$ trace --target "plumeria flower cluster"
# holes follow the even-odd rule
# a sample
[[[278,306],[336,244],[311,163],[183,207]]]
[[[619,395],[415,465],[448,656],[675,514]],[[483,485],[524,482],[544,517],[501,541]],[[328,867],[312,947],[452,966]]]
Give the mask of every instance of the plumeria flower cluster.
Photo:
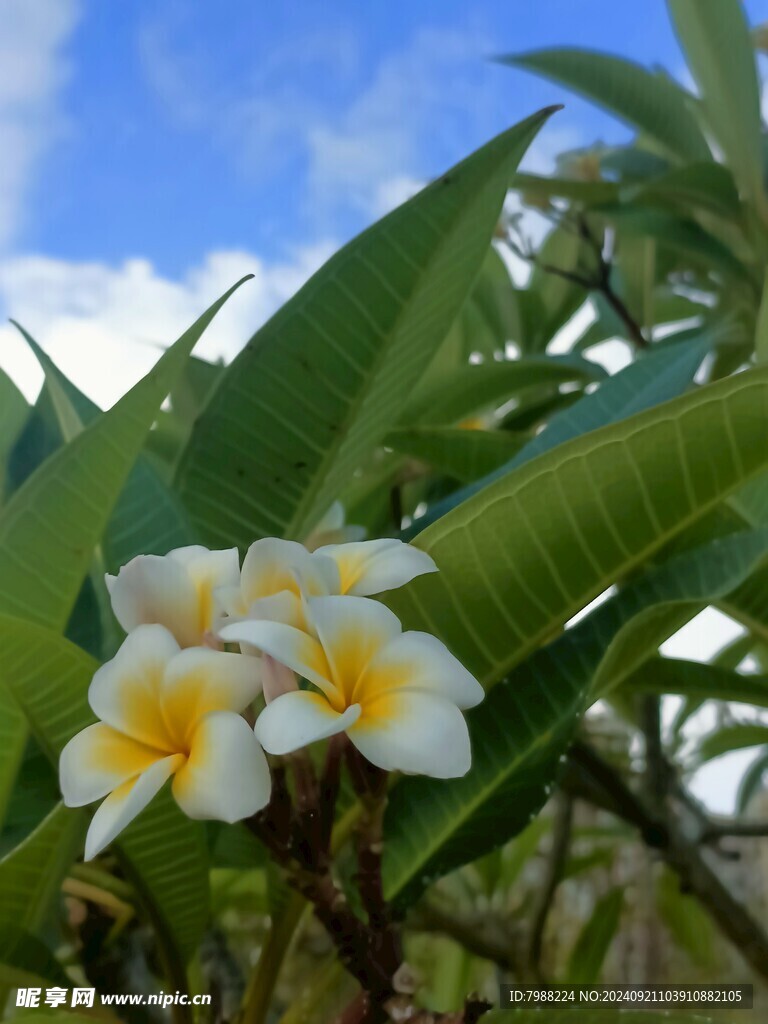
[[[100,800],[86,839],[86,860],[100,853],[172,778],[172,793],[180,808],[190,817],[234,822],[251,816],[268,804],[271,776],[265,753],[282,756],[343,731],[364,757],[380,769],[449,778],[464,775],[470,766],[469,735],[462,711],[483,699],[480,685],[436,637],[407,630],[386,606],[371,598],[438,569],[427,554],[396,539],[361,541],[335,509],[304,544],[273,538],[258,539],[248,550],[240,567],[237,549],[210,551],[198,545],[177,549],[164,556],[140,555],[106,579],[114,614],[128,636],[113,659],[96,671],[89,690],[89,703],[98,720],[71,739],[60,756],[60,783],[66,805],[81,806]],[[244,715],[262,692],[265,704],[252,727]]]

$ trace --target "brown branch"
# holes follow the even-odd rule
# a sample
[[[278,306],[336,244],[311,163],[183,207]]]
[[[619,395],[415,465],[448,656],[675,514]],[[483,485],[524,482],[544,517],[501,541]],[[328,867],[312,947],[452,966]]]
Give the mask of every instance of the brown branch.
[[[521,927],[505,917],[485,911],[457,912],[447,910],[435,901],[424,900],[408,920],[409,929],[421,932],[442,934],[452,939],[472,954],[492,962],[505,971],[518,975],[524,958],[522,948],[524,936]]]
[[[763,838],[768,837],[768,822],[741,822],[722,819],[720,820],[711,820],[704,828],[701,838],[701,842],[714,842],[723,838]]]
[[[667,864],[678,876],[682,890],[692,893],[709,913],[720,929],[760,977],[768,979],[768,936],[746,908],[734,897],[708,862],[699,846],[688,838],[678,824],[676,815],[670,814],[663,821],[657,808],[650,808],[639,798],[614,769],[586,744],[578,743],[571,748],[564,785],[572,795],[581,797],[635,826],[648,844],[656,849]]]
[[[371,928],[378,935],[380,956],[394,975],[402,962],[402,950],[399,932],[395,925],[391,910],[384,896],[382,875],[383,833],[383,820],[387,797],[387,774],[366,761],[350,743],[346,748],[347,760],[353,785],[362,805],[362,812],[356,829],[358,868],[356,877],[362,902]]]
[[[580,286],[588,292],[597,292],[601,294],[625,326],[629,337],[640,349],[649,346],[640,326],[620,296],[615,290],[611,279],[612,273],[612,264],[604,256],[602,245],[592,232],[584,215],[577,215],[576,225],[579,236],[591,247],[596,259],[595,273],[589,276],[550,264],[542,263],[531,249],[514,242],[511,237],[506,240],[517,256],[536,265],[543,271],[560,277]]]

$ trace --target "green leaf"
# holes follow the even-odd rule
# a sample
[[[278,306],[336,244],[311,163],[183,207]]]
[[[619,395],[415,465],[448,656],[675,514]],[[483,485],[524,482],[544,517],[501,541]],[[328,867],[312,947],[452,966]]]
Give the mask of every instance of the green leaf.
[[[763,529],[732,535],[684,553],[668,562],[648,578],[656,588],[656,599],[651,607],[641,609],[605,648],[600,667],[593,681],[594,695],[602,695],[623,681],[681,627],[706,607],[726,594],[764,563],[768,552],[768,530]],[[620,594],[620,603],[626,603],[632,591],[628,589]]]
[[[194,538],[185,507],[143,451],[137,457],[111,516],[103,537],[104,566],[111,573],[138,554],[166,554],[169,550],[192,543]],[[103,414],[99,407],[80,391],[60,370],[22,326],[12,321],[30,346],[43,369],[64,440],[70,441]],[[199,365],[202,360],[189,360]]]
[[[166,947],[178,952],[178,959],[187,959],[196,948],[208,918],[207,849],[204,824],[184,817],[166,789],[126,830],[115,844],[127,871],[144,900],[148,912]],[[61,749],[72,736],[95,720],[87,702],[87,690],[98,662],[64,638],[36,624],[0,614],[0,647],[4,654],[0,670],[0,685],[10,692],[23,711],[35,738],[56,767]]]
[[[0,689],[0,829],[5,819],[6,813],[24,754],[27,736],[26,722],[16,703],[7,693]]]
[[[737,750],[768,744],[768,725],[756,723],[738,723],[731,725],[725,726],[705,736],[699,743],[694,754],[694,758],[697,765],[701,765],[722,755]]]
[[[768,456],[761,441],[768,426],[768,370],[752,369],[563,444],[499,478],[419,534],[415,544],[432,555],[440,571],[414,581],[387,599],[409,628],[424,629],[443,638],[460,660],[485,683],[496,681],[602,591],[629,572],[764,467]]]
[[[525,463],[570,440],[642,411],[677,396],[690,385],[699,366],[715,340],[711,333],[706,333],[666,350],[652,351],[602,383],[596,391],[579,399],[574,405],[554,415],[545,428],[518,454],[507,465],[437,504],[404,535],[412,537],[456,506]]]
[[[255,538],[272,535],[300,538],[325,511],[397,419],[402,401],[423,374],[447,333],[483,263],[512,173],[536,132],[552,111],[547,109],[501,135],[345,246],[263,327],[228,368],[194,428],[179,470],[180,489],[195,522],[208,542],[248,546]]]
[[[66,988],[70,987],[71,981],[48,948],[42,941],[10,922],[4,922],[0,931],[0,990],[22,986],[40,986],[41,983]],[[22,1015],[12,1018],[27,1020],[26,1016]],[[37,1017],[42,1020],[45,1014],[39,1013]],[[50,1020],[50,1016],[45,1015],[45,1019]],[[67,1014],[67,1020],[71,1019]]]
[[[469,481],[485,475],[507,462],[529,440],[528,435],[519,436],[509,432],[495,430],[479,430],[451,428],[427,427],[423,428],[401,429],[390,432],[385,439],[385,445],[397,451],[432,464],[436,469],[462,481]]]
[[[107,524],[108,518],[162,402],[167,395],[196,341],[234,289],[230,289],[165,353],[154,368],[111,409],[40,466],[10,499],[0,518],[0,610],[60,630],[64,629],[92,557],[92,553]]]
[[[59,804],[29,836],[0,862],[0,930],[10,923],[31,933],[38,933],[47,922],[61,897],[61,885],[72,863],[81,849],[85,832],[86,818],[82,811],[69,809]]]
[[[755,352],[758,363],[768,363],[768,272],[766,272],[756,321],[755,334]]]
[[[744,10],[739,0],[669,0],[669,10],[682,48],[701,94],[704,113],[711,129],[744,193],[761,209],[766,208],[762,180],[760,90],[754,53]]]
[[[594,211],[609,220],[625,235],[653,239],[675,252],[682,254],[693,265],[716,270],[729,277],[752,282],[749,270],[719,238],[707,231],[692,219],[662,210],[632,205],[603,205]]]
[[[714,970],[719,966],[717,952],[717,935],[711,918],[698,899],[681,891],[681,880],[665,865],[656,885],[656,906],[660,917],[678,947],[684,951],[695,965],[706,970]]]
[[[570,956],[567,971],[567,983],[588,985],[597,983],[606,956],[619,925],[624,903],[624,889],[617,887],[608,892],[596,903],[591,917],[585,924],[580,932]]]
[[[6,482],[7,464],[11,451],[19,436],[30,414],[30,408],[24,397],[8,376],[0,369],[0,501],[6,491]]]
[[[474,414],[499,405],[525,389],[547,385],[555,387],[572,382],[587,382],[604,379],[605,373],[600,365],[578,357],[556,357],[534,356],[516,360],[493,362],[461,367],[440,376],[426,388],[419,389],[407,404],[399,420],[402,426],[446,425],[458,423]]]
[[[704,160],[711,156],[706,141],[691,111],[691,97],[669,77],[659,72],[651,72],[636,63],[602,53],[572,48],[553,48],[500,58],[501,62],[528,70],[558,82],[593,101],[660,144],[668,154],[685,161]]]
[[[619,197],[618,185],[614,182],[601,180],[593,181],[567,178],[547,177],[523,173],[518,173],[513,176],[511,184],[512,189],[523,193],[523,199],[530,198],[537,200],[555,197],[568,199],[588,205],[617,201]]]
[[[621,193],[622,201],[644,205],[682,206],[696,210],[703,210],[733,220],[739,219],[742,211],[738,193],[731,173],[721,165],[711,161],[703,163],[696,163],[674,169],[663,175],[646,182],[627,187]]]
[[[481,353],[488,360],[503,354],[507,341],[516,341],[524,348],[524,308],[525,294],[514,286],[507,267],[496,249],[492,245],[487,251],[480,272],[468,297],[433,359],[425,376],[429,382],[434,374],[467,362],[474,353]]]
[[[383,869],[386,892],[400,905],[407,906],[431,880],[489,851],[517,833],[543,805],[580,714],[595,696],[595,680],[606,659],[615,661],[620,650],[647,657],[647,643],[659,643],[678,628],[681,605],[690,616],[717,593],[731,588],[765,556],[768,530],[716,541],[701,551],[686,552],[639,579],[603,603],[586,618],[516,667],[505,680],[492,688],[481,705],[467,714],[473,753],[472,769],[464,778],[446,781],[417,778],[401,779],[391,791],[385,822],[386,839]],[[645,616],[651,615],[654,629],[649,631]]]
[[[655,656],[639,667],[625,682],[626,688],[647,693],[674,694],[701,701],[709,699],[768,707],[768,676],[740,673],[714,665]]]

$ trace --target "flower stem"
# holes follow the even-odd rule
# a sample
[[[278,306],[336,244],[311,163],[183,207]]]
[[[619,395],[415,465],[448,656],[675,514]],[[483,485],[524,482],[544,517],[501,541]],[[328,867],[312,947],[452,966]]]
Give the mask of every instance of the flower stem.
[[[273,916],[272,922],[254,971],[251,977],[244,1000],[241,1024],[263,1024],[268,1013],[282,964],[308,907],[306,902],[299,893],[293,892],[286,908],[279,917]]]

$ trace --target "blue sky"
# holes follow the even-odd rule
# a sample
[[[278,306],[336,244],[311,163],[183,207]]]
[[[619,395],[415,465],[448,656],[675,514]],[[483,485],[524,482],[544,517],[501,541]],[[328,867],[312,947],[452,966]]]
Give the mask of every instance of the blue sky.
[[[148,257],[160,273],[176,278],[212,249],[251,250],[272,261],[298,245],[350,236],[386,207],[411,182],[435,173],[498,131],[542,105],[566,98],[559,87],[487,61],[489,54],[564,43],[607,49],[678,71],[682,62],[661,0],[619,5],[612,0],[474,0],[396,0],[388,2],[293,0],[271,5],[244,0],[101,3],[83,0],[72,31],[61,47],[70,75],[56,98],[63,126],[37,170],[17,246],[66,259],[114,262],[130,256]],[[570,97],[539,147],[544,155],[571,141],[625,137],[621,128]],[[768,4],[750,4],[758,17]]]

